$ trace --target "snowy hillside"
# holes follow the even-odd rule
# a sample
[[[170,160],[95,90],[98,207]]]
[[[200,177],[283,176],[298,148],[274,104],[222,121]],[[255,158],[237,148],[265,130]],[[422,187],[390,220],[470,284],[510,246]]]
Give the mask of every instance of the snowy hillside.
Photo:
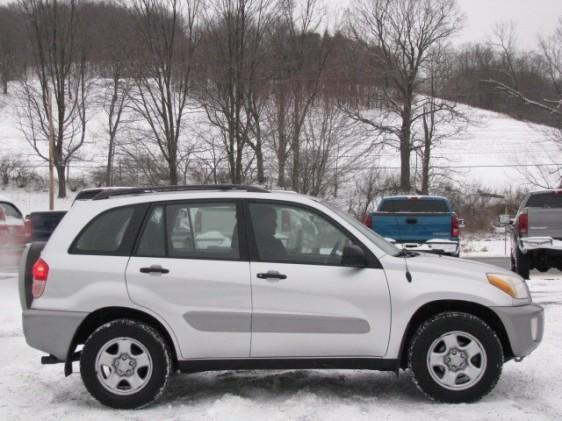
[[[515,187],[526,182],[524,173],[533,170],[527,165],[534,164],[552,164],[562,162],[562,151],[553,139],[551,130],[546,127],[516,120],[501,114],[461,105],[460,109],[471,119],[469,126],[459,134],[447,140],[433,152],[434,165],[440,167],[439,172],[451,177],[460,183],[500,189],[510,186]],[[19,103],[14,85],[9,95],[0,95],[0,158],[7,155],[17,156],[33,165],[40,172],[46,172],[46,163],[38,157],[21,132],[18,114]],[[93,168],[104,164],[107,147],[106,116],[102,109],[93,108],[89,111],[86,143],[70,166],[70,177],[89,172]],[[399,155],[395,149],[388,147],[371,152],[371,159],[361,159],[361,168],[378,165],[390,172],[398,172],[399,164]],[[192,109],[187,116],[186,129],[208,137],[212,136],[206,121],[206,116],[202,109]],[[543,167],[547,173],[556,166]],[[420,165],[413,161],[412,168]]]

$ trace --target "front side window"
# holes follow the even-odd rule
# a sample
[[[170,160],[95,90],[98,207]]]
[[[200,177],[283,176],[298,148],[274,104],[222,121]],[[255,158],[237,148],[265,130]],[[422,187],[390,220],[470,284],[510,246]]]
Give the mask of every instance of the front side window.
[[[157,206],[152,208],[140,238],[137,250],[137,256],[154,257],[228,259],[240,259],[236,203],[180,203]]]
[[[72,252],[80,254],[111,254],[117,252],[123,244],[126,231],[130,224],[133,217],[134,211],[134,207],[126,207],[124,208],[119,208],[108,211],[102,214],[93,220],[80,235],[74,245]]]
[[[329,221],[315,212],[302,208],[283,204],[265,203],[250,203],[249,208],[257,254],[261,261],[280,262],[286,262],[302,264],[316,264],[341,265],[344,246],[354,244],[349,237]]]

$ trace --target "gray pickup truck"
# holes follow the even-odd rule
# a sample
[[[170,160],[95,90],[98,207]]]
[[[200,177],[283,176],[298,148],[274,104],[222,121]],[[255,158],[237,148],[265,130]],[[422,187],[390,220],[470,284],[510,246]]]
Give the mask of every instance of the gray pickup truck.
[[[513,223],[511,247],[511,264],[512,270],[528,280],[530,270],[534,268],[544,273],[551,268],[557,268],[562,271],[562,189],[557,190],[547,190],[531,192],[523,199]]]

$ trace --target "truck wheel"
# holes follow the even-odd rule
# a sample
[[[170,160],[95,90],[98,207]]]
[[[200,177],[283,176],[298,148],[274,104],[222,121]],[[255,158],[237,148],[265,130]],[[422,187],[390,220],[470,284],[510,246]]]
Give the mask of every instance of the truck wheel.
[[[83,381],[89,393],[101,403],[114,409],[132,409],[146,406],[157,400],[164,391],[169,377],[172,371],[172,358],[165,339],[152,327],[144,323],[126,319],[119,319],[101,326],[90,335],[84,346],[80,361],[80,370]]]
[[[503,363],[503,352],[501,343],[495,332],[478,317],[466,313],[448,312],[436,315],[425,322],[418,328],[411,341],[408,354],[409,366],[413,373],[415,383],[422,392],[431,399],[449,403],[470,402],[478,400],[491,391],[499,379]]]
[[[521,253],[518,248],[516,254],[516,258],[515,263],[516,271],[519,275],[525,279],[529,279],[530,275],[530,271],[529,256],[526,254]]]

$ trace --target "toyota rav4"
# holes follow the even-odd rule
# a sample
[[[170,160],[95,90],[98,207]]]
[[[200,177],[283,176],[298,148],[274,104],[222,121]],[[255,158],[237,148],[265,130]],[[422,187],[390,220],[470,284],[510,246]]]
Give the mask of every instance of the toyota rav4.
[[[42,363],[64,363],[66,376],[72,372],[72,361],[78,361],[85,388],[100,402],[113,408],[139,408],[160,397],[172,373],[235,369],[362,369],[396,371],[409,368],[417,385],[428,397],[445,402],[473,402],[488,393],[498,381],[504,361],[522,359],[537,347],[543,336],[543,308],[533,303],[526,283],[520,276],[497,267],[438,255],[424,255],[396,248],[355,219],[321,200],[287,192],[269,191],[258,187],[233,185],[126,189],[102,192],[93,199],[75,203],[47,242],[28,244],[20,271],[20,293],[25,337],[29,345],[48,354],[42,358]]]

